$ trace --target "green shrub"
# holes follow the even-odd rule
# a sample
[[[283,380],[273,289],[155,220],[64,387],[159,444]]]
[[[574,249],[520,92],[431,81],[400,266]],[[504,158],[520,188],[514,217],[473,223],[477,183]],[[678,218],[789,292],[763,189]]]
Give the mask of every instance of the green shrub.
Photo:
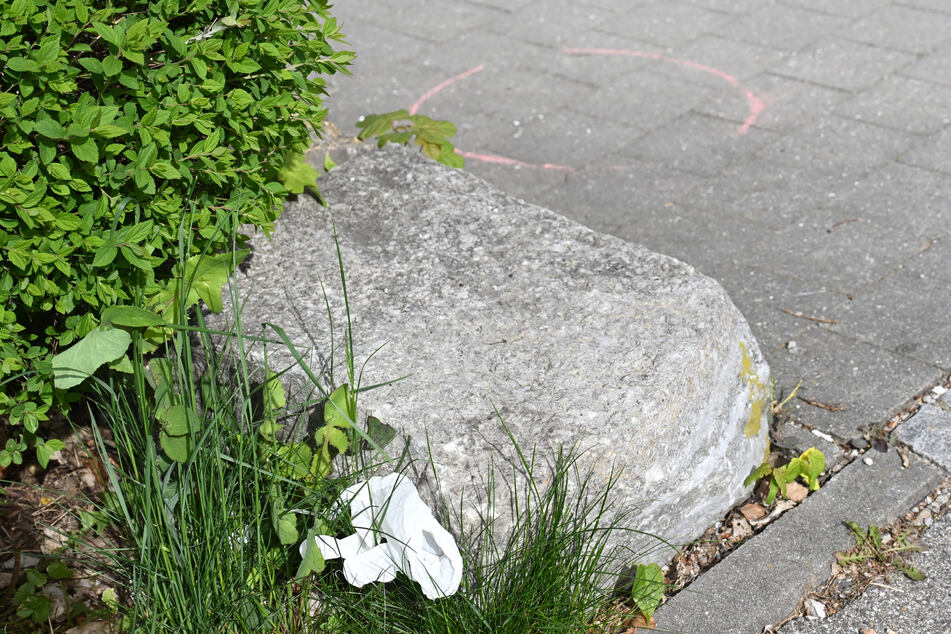
[[[24,445],[44,446],[36,434],[52,405],[67,403],[72,396],[51,384],[51,355],[95,329],[103,309],[114,304],[139,305],[170,318],[185,274],[197,275],[197,255],[229,253],[233,247],[230,236],[234,225],[251,225],[269,232],[288,193],[301,191],[317,175],[300,159],[324,116],[322,75],[343,71],[354,54],[334,51],[329,43],[342,37],[323,0],[6,0],[0,9],[0,314],[0,416],[16,427],[0,428],[0,438],[9,437],[8,447],[0,447],[0,465],[20,461]],[[206,302],[217,294],[213,284],[189,283]],[[125,356],[113,365],[129,370]]]

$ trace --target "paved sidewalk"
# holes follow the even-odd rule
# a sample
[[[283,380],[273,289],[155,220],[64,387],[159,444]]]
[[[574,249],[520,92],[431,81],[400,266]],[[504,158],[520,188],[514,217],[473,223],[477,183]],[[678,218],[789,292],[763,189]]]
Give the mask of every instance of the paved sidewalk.
[[[881,425],[951,371],[951,70],[951,0],[409,0],[387,3],[370,0],[345,0],[334,9],[358,55],[352,78],[336,77],[330,81],[330,119],[351,133],[360,114],[415,107],[422,114],[453,120],[461,129],[455,141],[467,155],[467,169],[509,192],[548,207],[589,226],[685,260],[722,283],[750,323],[769,361],[779,393],[787,393],[802,379],[801,397],[789,403],[796,419],[847,443],[865,427]]]

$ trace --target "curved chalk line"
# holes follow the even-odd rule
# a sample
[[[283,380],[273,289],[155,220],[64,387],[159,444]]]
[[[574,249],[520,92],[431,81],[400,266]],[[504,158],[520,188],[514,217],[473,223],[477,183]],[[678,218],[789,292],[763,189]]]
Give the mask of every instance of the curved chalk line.
[[[747,116],[737,131],[737,135],[745,135],[766,107],[763,101],[752,91],[742,86],[736,77],[714,67],[687,60],[670,57],[650,52],[620,49],[584,48],[566,48],[561,49],[564,54],[585,55],[599,55],[622,56],[642,58],[674,64],[692,70],[704,72],[724,81],[736,89],[742,91],[747,104]],[[470,152],[457,148],[456,152],[466,158],[482,162],[516,167],[539,168],[560,171],[577,171],[573,166],[550,163],[537,164],[495,154]],[[450,86],[482,71],[486,68],[486,64],[480,64],[446,80],[429,90],[413,103],[409,110],[410,115],[416,114],[422,105],[441,91]],[[614,166],[610,169],[622,169],[624,166]]]

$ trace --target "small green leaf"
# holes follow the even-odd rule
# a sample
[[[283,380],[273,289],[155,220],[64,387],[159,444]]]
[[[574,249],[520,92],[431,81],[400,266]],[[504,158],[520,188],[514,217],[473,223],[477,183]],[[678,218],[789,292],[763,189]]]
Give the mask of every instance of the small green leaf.
[[[390,443],[396,435],[396,429],[388,424],[384,423],[374,416],[367,416],[367,434],[372,441],[381,449]]]
[[[170,180],[182,178],[180,172],[176,169],[168,161],[160,160],[156,160],[149,168],[150,171],[158,177]]]
[[[297,519],[294,513],[285,510],[284,501],[276,486],[272,485],[270,488],[271,512],[272,525],[277,536],[281,544],[288,545],[299,541],[299,533],[296,525]]]
[[[295,579],[300,579],[323,571],[326,565],[323,556],[314,539],[319,534],[317,529],[312,528],[308,530],[306,537],[301,546],[302,560],[295,575]]]
[[[289,160],[281,171],[279,175],[281,182],[288,191],[295,194],[301,194],[307,188],[315,188],[316,181],[319,176],[319,172],[304,161],[303,155],[298,155]]]
[[[926,579],[926,575],[921,571],[915,567],[906,565],[903,565],[898,567],[908,578],[914,581],[922,581]]]
[[[123,306],[115,305],[108,308],[101,314],[101,323],[111,323],[115,325],[138,328],[161,326],[169,325],[158,315],[150,311],[134,306]]]
[[[117,56],[109,55],[102,60],[101,65],[102,70],[107,77],[119,75],[123,69],[123,63]]]
[[[34,129],[34,131],[42,136],[52,139],[66,139],[66,130],[56,121],[52,119],[43,119],[36,122]]]
[[[99,160],[99,156],[97,144],[93,138],[87,138],[80,142],[74,142],[70,144],[73,154],[79,159],[85,162],[92,163],[97,163]]]
[[[664,597],[665,588],[664,575],[659,565],[652,563],[647,565],[637,565],[631,592],[633,600],[647,621],[651,620],[652,615]]]
[[[325,404],[324,409],[324,421],[326,425],[341,428],[351,428],[357,413],[354,410],[353,403],[348,384],[343,384],[334,390]]]
[[[118,358],[124,354],[131,342],[131,337],[127,331],[106,325],[97,327],[69,348],[54,356],[52,360],[55,388],[68,389],[77,385],[90,376],[102,365]]]
[[[67,568],[66,565],[59,561],[54,561],[47,566],[46,573],[53,579],[64,579],[72,577],[72,571]]]
[[[337,166],[337,165],[331,158],[329,153],[325,153],[324,162],[324,171],[329,172]]]

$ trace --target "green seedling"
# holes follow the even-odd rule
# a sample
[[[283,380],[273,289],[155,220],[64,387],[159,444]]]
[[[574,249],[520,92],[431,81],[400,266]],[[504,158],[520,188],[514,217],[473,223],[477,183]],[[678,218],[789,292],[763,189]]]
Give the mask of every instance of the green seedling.
[[[769,484],[769,490],[765,501],[767,505],[772,503],[780,492],[785,498],[787,494],[787,484],[801,477],[812,491],[818,490],[819,486],[818,477],[824,471],[826,463],[824,454],[819,450],[813,447],[803,452],[800,456],[789,461],[787,465],[774,467],[765,461],[745,479],[744,486],[748,486],[761,479],[768,478]]]
[[[464,167],[464,158],[455,151],[455,146],[448,140],[458,132],[456,126],[448,121],[436,120],[424,115],[412,114],[403,109],[389,113],[368,115],[356,124],[360,131],[357,137],[362,140],[372,137],[376,137],[379,148],[389,143],[408,144],[415,138],[415,142],[429,158],[448,166],[459,168]]]
[[[877,526],[870,524],[866,531],[857,523],[852,521],[844,521],[854,538],[857,546],[849,553],[837,553],[836,558],[838,563],[843,566],[872,560],[897,569],[914,581],[920,581],[925,579],[926,575],[918,569],[904,562],[901,557],[901,553],[921,551],[921,549],[910,542],[908,538],[909,532],[904,532],[896,538],[894,546],[886,547],[880,530]]]

